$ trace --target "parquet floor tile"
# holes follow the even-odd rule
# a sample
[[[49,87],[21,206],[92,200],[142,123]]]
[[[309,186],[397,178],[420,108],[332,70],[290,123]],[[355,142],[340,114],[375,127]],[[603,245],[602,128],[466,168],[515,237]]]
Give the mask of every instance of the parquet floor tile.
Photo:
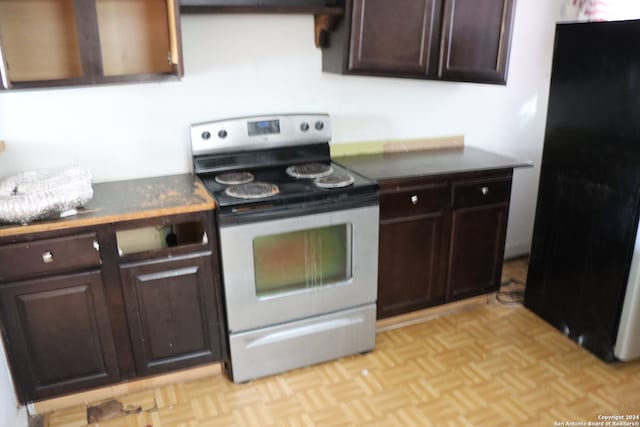
[[[117,398],[126,406],[141,407],[143,412],[95,424],[100,427],[257,427],[428,426],[473,426],[490,427],[525,426],[552,426],[556,423],[598,421],[598,415],[634,415],[640,413],[640,361],[621,364],[605,364],[580,347],[520,305],[491,303],[472,310],[467,310],[378,334],[376,350],[366,355],[358,355],[242,384],[232,384],[223,374]],[[46,427],[85,427],[84,407],[76,407],[46,415]],[[524,282],[526,263],[505,264],[505,272]]]
[[[513,425],[513,420],[504,417],[502,413],[497,411],[490,406],[487,410],[475,412],[464,417],[465,424],[472,426],[495,427],[508,427]]]
[[[118,399],[123,405],[124,408],[139,408],[143,411],[149,411],[155,409],[156,405],[155,390],[150,390],[141,392],[123,396]]]
[[[86,425],[87,421],[87,410],[86,406],[78,406],[70,408],[63,411],[50,413],[45,415],[44,420],[45,423],[51,426],[76,427],[81,427]]]

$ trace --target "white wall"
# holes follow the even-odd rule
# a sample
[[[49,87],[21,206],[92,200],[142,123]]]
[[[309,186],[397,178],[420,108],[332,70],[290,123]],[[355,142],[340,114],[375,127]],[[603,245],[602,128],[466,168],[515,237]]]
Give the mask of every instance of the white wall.
[[[2,342],[0,339],[0,426],[20,426],[18,427],[27,426],[27,419],[25,407],[18,408],[18,406],[4,351],[4,347]]]

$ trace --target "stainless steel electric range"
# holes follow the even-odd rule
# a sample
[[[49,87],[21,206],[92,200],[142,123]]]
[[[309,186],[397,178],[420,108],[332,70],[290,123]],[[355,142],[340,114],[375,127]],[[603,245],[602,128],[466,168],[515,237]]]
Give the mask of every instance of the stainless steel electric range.
[[[230,353],[228,372],[234,382],[240,382],[352,354],[370,351],[375,347],[375,316],[376,312],[379,208],[376,183],[331,161],[328,142],[331,137],[330,117],[325,114],[288,114],[213,121],[191,126],[191,141],[195,173],[213,195],[218,205],[217,217]]]

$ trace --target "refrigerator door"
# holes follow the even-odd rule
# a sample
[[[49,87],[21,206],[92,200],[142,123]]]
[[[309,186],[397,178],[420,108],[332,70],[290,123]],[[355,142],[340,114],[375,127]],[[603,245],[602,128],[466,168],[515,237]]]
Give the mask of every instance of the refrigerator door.
[[[628,361],[640,357],[640,234],[637,234],[635,244],[634,251],[629,278],[620,321],[618,333],[614,350],[615,357],[623,361]]]
[[[631,53],[640,51],[640,20],[561,24],[557,27],[546,128],[535,221],[524,302],[525,306],[589,351],[606,361],[615,361],[614,348],[618,335],[621,312],[627,289],[640,205],[640,121],[640,56]]]

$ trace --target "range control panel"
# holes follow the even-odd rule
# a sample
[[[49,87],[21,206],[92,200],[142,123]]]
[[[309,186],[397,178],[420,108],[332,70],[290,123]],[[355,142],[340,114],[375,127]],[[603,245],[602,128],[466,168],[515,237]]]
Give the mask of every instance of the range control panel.
[[[196,155],[252,149],[258,149],[327,142],[331,140],[331,123],[329,114],[285,114],[277,115],[246,117],[213,121],[191,125],[191,137],[192,155]]]

